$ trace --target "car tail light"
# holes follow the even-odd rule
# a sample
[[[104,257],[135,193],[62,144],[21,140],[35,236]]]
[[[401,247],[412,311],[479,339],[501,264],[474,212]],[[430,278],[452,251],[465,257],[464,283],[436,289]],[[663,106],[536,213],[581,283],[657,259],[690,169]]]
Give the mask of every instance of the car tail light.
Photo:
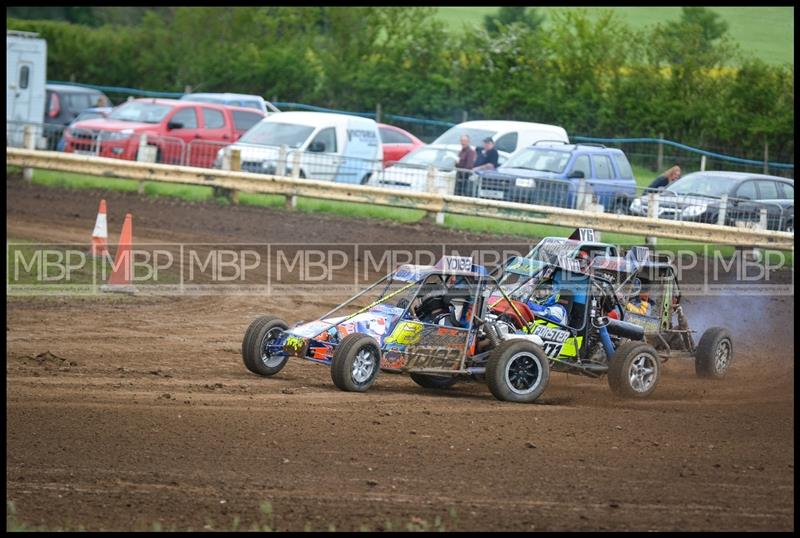
[[[51,96],[49,106],[49,111],[48,113],[49,117],[54,118],[58,116],[60,112],[60,99],[56,93],[52,93]]]

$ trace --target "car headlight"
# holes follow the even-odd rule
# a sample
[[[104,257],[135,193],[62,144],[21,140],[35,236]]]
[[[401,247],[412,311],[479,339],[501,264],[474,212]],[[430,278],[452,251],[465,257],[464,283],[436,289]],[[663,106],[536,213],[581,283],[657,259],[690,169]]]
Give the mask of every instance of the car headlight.
[[[102,132],[100,136],[101,140],[107,140],[112,141],[121,140],[125,140],[131,137],[134,131],[131,129],[120,130],[122,131],[108,132]]]
[[[700,215],[705,212],[707,208],[707,204],[698,204],[694,205],[691,205],[684,208],[681,213],[683,217],[695,217]]]
[[[632,202],[630,206],[630,211],[638,213],[641,213],[642,209],[642,202],[640,198],[635,198]]]
[[[514,184],[518,187],[527,188],[531,188],[535,187],[535,182],[533,179],[525,178],[517,178]]]

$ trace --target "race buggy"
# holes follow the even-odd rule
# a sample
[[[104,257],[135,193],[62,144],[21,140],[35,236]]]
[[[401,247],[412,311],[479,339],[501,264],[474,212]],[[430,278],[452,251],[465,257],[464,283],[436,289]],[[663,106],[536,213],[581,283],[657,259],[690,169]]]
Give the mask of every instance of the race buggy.
[[[725,376],[733,361],[733,347],[731,333],[725,327],[712,327],[703,332],[697,343],[693,336],[694,331],[689,328],[689,322],[681,304],[681,294],[676,271],[669,258],[665,256],[654,256],[647,247],[633,247],[627,257],[597,257],[592,262],[590,270],[596,275],[602,275],[611,282],[626,305],[625,320],[644,329],[645,340],[657,349],[662,363],[671,358],[694,359],[696,373],[699,377],[720,379]]]
[[[259,317],[250,324],[244,336],[242,350],[244,364],[250,371],[263,376],[271,376],[281,371],[291,356],[329,365],[333,383],[341,390],[362,392],[370,388],[381,370],[388,373],[408,373],[417,384],[427,388],[448,388],[460,378],[484,379],[495,398],[506,401],[533,402],[543,392],[549,381],[549,361],[542,348],[544,342],[538,336],[516,332],[506,323],[500,322],[490,307],[490,296],[507,302],[512,313],[516,307],[482,266],[474,265],[471,258],[445,256],[435,266],[404,265],[315,321],[298,324],[291,328],[282,320],[268,316]]]
[[[668,261],[651,259],[649,249],[635,246],[626,257],[596,256],[587,267],[563,252],[553,251],[537,258],[513,258],[506,265],[500,287],[517,307],[511,310],[505,299],[500,299],[491,306],[494,312],[502,312],[500,320],[509,324],[509,329],[539,336],[544,350],[552,362],[551,370],[597,377],[606,374],[612,391],[622,397],[646,397],[656,389],[662,363],[675,356],[694,357],[698,375],[718,378],[724,376],[732,357],[732,342],[728,330],[719,327],[709,328],[695,345],[680,303],[680,293],[674,269]],[[526,313],[521,319],[516,312]]]

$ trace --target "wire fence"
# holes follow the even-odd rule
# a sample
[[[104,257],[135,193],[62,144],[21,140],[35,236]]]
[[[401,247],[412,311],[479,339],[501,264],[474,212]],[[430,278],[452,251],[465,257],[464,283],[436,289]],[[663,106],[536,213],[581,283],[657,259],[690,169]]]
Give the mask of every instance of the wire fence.
[[[384,168],[382,159],[365,159],[299,148],[279,147],[196,139],[187,141],[177,137],[148,134],[135,135],[127,131],[111,131],[7,121],[7,145],[156,163],[244,171],[251,173],[355,184],[364,184],[386,188],[514,202],[537,205],[674,220],[793,232],[794,202],[793,181],[755,176],[744,181],[714,177],[692,182],[677,182],[663,189],[654,190],[638,186],[631,173],[618,166],[611,169],[608,177],[598,178],[583,171],[576,173],[578,158],[568,170],[566,162],[560,176],[554,177],[547,165],[522,170],[515,168],[478,171],[455,168],[456,156],[451,154],[439,167],[400,163]]]
[[[623,149],[632,163],[658,172],[675,164],[688,172],[705,169],[766,173],[793,178],[794,162],[784,162],[750,159],[725,154],[724,151],[713,151],[693,147],[667,139],[655,138],[605,138],[574,135],[570,138],[576,142],[599,142]],[[447,121],[386,113],[382,114],[379,105],[372,111],[347,111],[306,104],[273,100],[274,105],[283,109],[304,110],[345,114],[371,118],[377,121],[390,122],[411,132],[428,143],[456,123]],[[144,90],[131,88],[82,84],[72,82],[48,81],[48,83],[71,84],[100,90],[113,95],[148,97],[179,98],[185,93]],[[788,159],[794,156],[783,156]]]

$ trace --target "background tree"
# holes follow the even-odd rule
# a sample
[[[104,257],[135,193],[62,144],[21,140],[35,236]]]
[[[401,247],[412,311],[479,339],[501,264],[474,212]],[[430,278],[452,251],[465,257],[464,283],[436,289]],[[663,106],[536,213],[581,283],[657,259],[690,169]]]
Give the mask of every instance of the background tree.
[[[514,7],[500,7],[496,15],[486,15],[484,18],[484,29],[492,36],[499,34],[502,28],[514,24],[518,24],[532,30],[539,30],[546,17],[535,8],[512,6]]]

